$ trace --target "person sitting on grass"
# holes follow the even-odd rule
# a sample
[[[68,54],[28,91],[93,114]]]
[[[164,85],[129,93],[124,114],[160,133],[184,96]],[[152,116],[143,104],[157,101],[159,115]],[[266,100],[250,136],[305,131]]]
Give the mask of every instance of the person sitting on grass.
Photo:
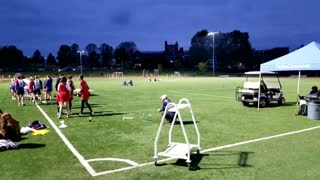
[[[129,79],[128,86],[133,86],[133,82],[134,81],[130,80]]]
[[[0,148],[1,150],[5,150],[13,148],[17,148],[21,139],[20,126],[18,121],[12,118],[11,114],[7,113],[2,113],[1,109],[0,123]]]
[[[167,96],[168,95],[163,95],[159,98],[162,100],[162,106],[159,110],[159,112],[161,113],[162,117],[167,106],[171,101]],[[175,113],[176,112],[168,111],[167,112],[165,116],[165,118],[169,124],[171,124],[173,120]]]

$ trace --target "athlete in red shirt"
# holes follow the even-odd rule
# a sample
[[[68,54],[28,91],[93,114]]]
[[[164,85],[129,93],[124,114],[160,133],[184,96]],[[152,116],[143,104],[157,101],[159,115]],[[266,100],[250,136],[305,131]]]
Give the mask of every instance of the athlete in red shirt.
[[[82,75],[81,74],[79,79],[80,83],[80,93],[82,101],[81,102],[81,110],[79,116],[83,116],[84,103],[85,105],[86,103],[86,105],[90,111],[90,114],[88,115],[92,116],[93,114],[92,108],[91,107],[89,103],[88,102],[90,94],[89,91],[89,87],[86,81],[82,79],[85,77]]]
[[[61,80],[58,86],[57,96],[59,104],[59,110],[58,117],[61,118],[62,114],[63,106],[65,102],[66,105],[67,117],[69,117],[70,113],[69,103],[70,97],[70,93],[68,89],[67,88],[66,84],[67,80],[66,76],[62,76]]]

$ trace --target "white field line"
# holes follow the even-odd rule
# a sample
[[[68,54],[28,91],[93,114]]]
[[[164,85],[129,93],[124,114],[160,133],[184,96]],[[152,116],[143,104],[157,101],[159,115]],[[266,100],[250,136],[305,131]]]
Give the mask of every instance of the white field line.
[[[188,92],[193,91],[206,91],[219,90],[224,89],[228,89],[230,88],[223,87],[219,87],[219,88],[205,89],[179,89],[179,91],[190,91]]]
[[[52,120],[43,110],[36,102],[36,106],[48,121],[50,124],[54,129],[60,137],[70,150],[76,157],[84,167],[92,176],[96,173],[95,171],[83,157],[74,147],[70,142],[64,135],[61,131],[55,124]]]
[[[78,152],[70,142],[64,135],[61,131],[55,124],[52,120],[43,110],[36,102],[36,106],[48,121],[63,141],[74,155],[80,162],[83,166],[89,173],[92,176],[96,176],[105,174],[107,173],[96,173],[96,171],[90,166],[89,162],[98,161],[118,161],[125,162],[133,166],[129,167],[119,169],[113,170],[112,169],[112,173],[115,172],[131,169],[139,166],[139,164],[133,161],[125,159],[113,158],[101,158],[85,160],[82,155]]]
[[[280,137],[285,136],[291,135],[308,131],[314,130],[320,128],[320,126],[317,126],[313,127],[300,130],[294,131],[289,132],[276,135],[261,138],[245,141],[236,143],[222,146],[208,149],[201,151],[203,153],[213,151],[219,150],[232,147],[238,146],[251,143],[267,140]]]
[[[205,94],[193,93],[189,93],[181,91],[170,91],[168,92],[177,93],[185,94],[194,95],[202,96],[211,97],[216,97],[230,99],[234,99],[234,97],[226,96],[221,96],[213,95]]]
[[[61,138],[67,146],[78,159],[80,162],[85,168],[92,176],[97,176],[119,172],[128,170],[136,168],[154,164],[154,161],[140,164],[134,162],[130,160],[114,158],[101,158],[85,160],[73,146],[66,138],[62,133],[60,130],[54,123],[51,119],[42,109],[37,103],[36,105],[41,112],[46,118],[51,125],[56,131]],[[320,128],[320,126],[317,126],[313,127],[300,130],[294,131],[289,132],[276,135],[250,140],[236,143],[217,147],[212,148],[200,151],[202,153],[214,151],[228,148],[242,145],[257,142],[276,138],[295,134],[313,130],[318,129]],[[96,173],[92,167],[90,166],[88,162],[99,161],[107,161],[105,160],[121,161],[126,162],[132,165],[133,166],[106,171],[104,171]],[[171,160],[176,158],[167,158],[165,159],[157,160],[157,162],[163,162]]]
[[[102,161],[114,161],[125,162],[133,166],[135,166],[139,165],[139,164],[133,161],[127,159],[113,158],[96,158],[94,159],[88,159],[87,162]]]
[[[320,126],[316,126],[310,128],[294,131],[280,134],[272,136],[265,137],[251,140],[241,142],[227,145],[217,147],[204,150],[201,151],[201,153],[209,152],[219,150],[228,148],[242,145],[257,142],[267,140],[280,137],[304,132],[314,130],[320,128]],[[128,167],[112,170],[96,173],[94,176],[109,174],[113,173],[118,172],[124,171],[136,168],[154,164],[154,162],[146,162],[148,163],[139,164],[135,166]],[[166,158],[168,159],[163,159],[156,161],[159,162],[163,162],[175,159],[176,158]]]

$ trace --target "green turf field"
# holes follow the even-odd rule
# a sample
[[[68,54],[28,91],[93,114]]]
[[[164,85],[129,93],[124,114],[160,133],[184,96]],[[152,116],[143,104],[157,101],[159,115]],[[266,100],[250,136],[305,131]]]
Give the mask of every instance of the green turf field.
[[[35,120],[40,120],[50,127],[48,135],[40,136],[25,135],[20,149],[0,152],[1,172],[0,179],[120,179],[247,179],[319,179],[320,157],[320,143],[319,138],[320,128],[294,134],[265,139],[261,138],[287,133],[320,126],[320,121],[310,120],[305,116],[296,116],[298,107],[296,106],[297,78],[281,78],[283,89],[286,100],[286,104],[282,106],[274,106],[265,108],[245,107],[235,100],[235,88],[243,84],[245,78],[224,78],[220,77],[192,78],[184,78],[162,77],[161,82],[150,82],[146,78],[128,77],[127,80],[132,79],[135,85],[131,87],[122,86],[123,79],[95,78],[87,78],[86,80],[93,91],[90,102],[95,113],[91,122],[88,121],[88,110],[85,108],[85,116],[81,117],[74,115],[80,112],[80,99],[76,96],[73,102],[73,115],[69,118],[63,118],[69,128],[59,129],[60,121],[56,116],[56,105],[42,105],[36,106],[29,102],[23,107],[18,107],[17,102],[12,100],[9,93],[9,81],[0,81],[0,91],[1,109],[12,114],[15,119],[19,120],[22,127]],[[198,165],[201,170],[189,171],[184,162],[173,160],[165,161],[164,166],[154,166],[153,162],[154,148],[154,141],[161,117],[157,110],[162,106],[159,97],[163,94],[167,94],[172,101],[176,102],[183,98],[187,98],[191,103],[201,136],[201,148],[203,152]],[[319,79],[302,78],[300,84],[300,94],[307,94],[313,85],[319,85]],[[167,146],[169,125],[165,125],[162,132],[159,147],[164,150]],[[192,124],[185,124],[191,142],[195,142],[196,136]],[[175,125],[174,137],[180,142],[184,139],[179,125]],[[247,166],[238,166],[239,154],[248,154]],[[105,158],[114,158],[130,160],[136,162],[136,167],[121,161],[113,161]],[[78,80],[74,77],[74,81],[78,89]],[[126,120],[122,117],[133,117]],[[231,147],[222,147],[231,144]]]

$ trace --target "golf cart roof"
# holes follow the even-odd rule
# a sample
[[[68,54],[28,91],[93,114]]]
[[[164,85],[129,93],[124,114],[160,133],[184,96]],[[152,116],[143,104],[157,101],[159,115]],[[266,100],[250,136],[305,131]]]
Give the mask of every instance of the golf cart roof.
[[[246,75],[252,75],[267,74],[271,74],[269,75],[274,74],[278,74],[276,72],[268,71],[248,71],[250,72],[245,72]]]

